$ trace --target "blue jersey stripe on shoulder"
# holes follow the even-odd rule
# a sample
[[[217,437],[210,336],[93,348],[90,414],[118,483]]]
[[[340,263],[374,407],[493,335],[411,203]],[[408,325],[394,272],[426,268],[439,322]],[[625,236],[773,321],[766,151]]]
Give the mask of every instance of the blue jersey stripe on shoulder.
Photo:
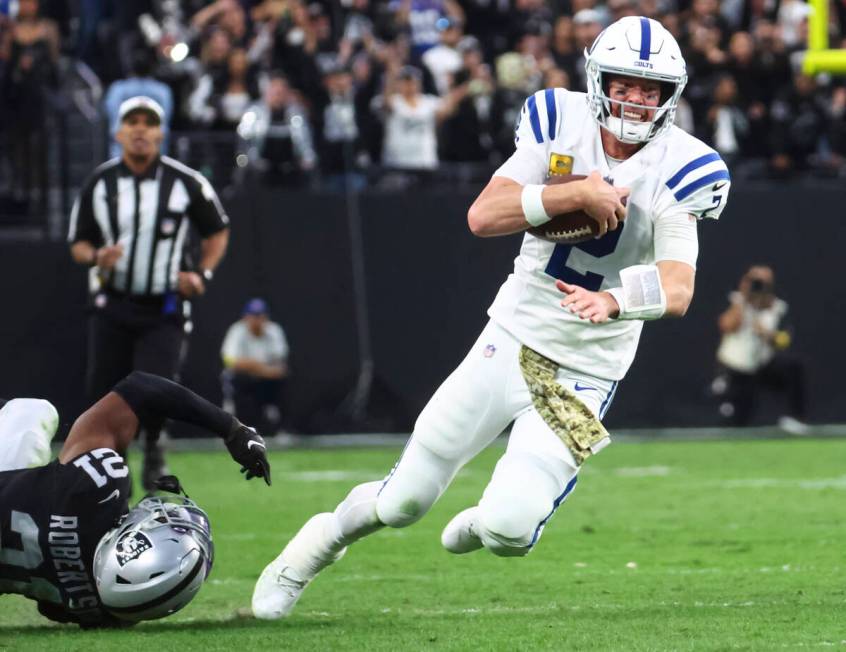
[[[714,182],[721,180],[730,180],[730,176],[728,170],[718,170],[699,179],[683,187],[674,193],[674,195],[677,201],[681,201],[700,188]]]
[[[682,168],[672,177],[666,182],[667,187],[672,189],[688,174],[694,170],[709,163],[721,160],[719,154],[713,152],[711,153],[697,158],[690,162]]]
[[[640,17],[641,29],[641,39],[639,56],[641,60],[649,60],[651,49],[651,25],[649,19],[644,17]]]
[[[529,116],[531,127],[537,142],[539,144],[543,143],[543,138],[537,106],[536,97],[533,95],[528,98],[527,104],[529,111]]]
[[[549,139],[553,140],[555,137],[557,122],[557,111],[555,102],[554,89],[545,89],[545,101],[547,110],[548,124],[548,131]]]

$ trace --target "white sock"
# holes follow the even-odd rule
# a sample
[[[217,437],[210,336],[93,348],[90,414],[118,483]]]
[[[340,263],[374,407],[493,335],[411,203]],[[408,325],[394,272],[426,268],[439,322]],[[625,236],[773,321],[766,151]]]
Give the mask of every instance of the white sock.
[[[321,570],[335,561],[339,556],[338,551],[332,549],[332,542],[328,534],[334,519],[334,513],[320,513],[308,520],[285,547],[280,556],[283,561],[295,570],[301,581],[311,580]]]
[[[359,485],[353,488],[345,499],[339,504],[334,513],[334,528],[331,532],[332,546],[338,550],[384,527],[377,515],[376,506],[379,491],[382,485],[382,481],[374,481]]]
[[[383,527],[376,514],[376,498],[382,483],[378,481],[360,485],[354,488],[332,513],[321,513],[314,516],[305,524],[284,549],[281,556],[296,572],[303,581],[311,580],[322,570],[340,558],[349,544]]]

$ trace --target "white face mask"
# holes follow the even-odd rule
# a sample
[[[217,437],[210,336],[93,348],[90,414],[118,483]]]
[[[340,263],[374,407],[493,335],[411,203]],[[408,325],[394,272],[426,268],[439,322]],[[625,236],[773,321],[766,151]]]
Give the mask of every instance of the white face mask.
[[[604,94],[602,96],[604,107],[607,112],[604,127],[620,141],[629,144],[638,144],[647,142],[655,136],[658,129],[655,124],[667,113],[666,105],[671,102],[672,98],[661,107],[653,107],[629,102],[613,101]],[[637,121],[625,118],[624,112],[626,107],[632,107],[641,110],[654,111],[653,118],[646,121]],[[611,107],[612,103],[620,106],[620,117],[614,117],[611,113]]]

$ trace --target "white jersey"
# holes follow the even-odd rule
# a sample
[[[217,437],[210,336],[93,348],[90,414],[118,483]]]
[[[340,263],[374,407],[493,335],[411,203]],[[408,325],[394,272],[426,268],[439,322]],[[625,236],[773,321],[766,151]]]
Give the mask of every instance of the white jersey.
[[[402,95],[396,94],[391,99],[391,110],[385,118],[385,131],[383,147],[383,164],[388,167],[404,169],[434,169],[438,166],[437,143],[437,113],[441,105],[441,99],[431,95],[418,95],[415,105],[410,105]]]
[[[717,351],[717,360],[730,369],[749,374],[753,374],[763,367],[774,357],[776,350],[770,339],[760,335],[758,329],[762,328],[766,331],[773,332],[779,330],[788,310],[788,304],[780,299],[775,299],[769,307],[757,308],[746,302],[740,292],[733,292],[730,296],[731,303],[740,306],[742,316],[740,325],[737,330],[723,335]]]
[[[526,99],[516,131],[516,152],[494,173],[522,184],[542,184],[550,174],[588,174],[595,170],[616,186],[631,187],[626,219],[621,227],[599,239],[576,245],[556,245],[526,234],[513,273],[506,279],[488,312],[491,318],[528,346],[565,367],[611,380],[621,380],[633,361],[643,322],[635,320],[610,320],[600,325],[581,320],[559,305],[564,295],[555,288],[555,278],[596,291],[621,286],[619,271],[635,264],[653,264],[664,259],[684,262],[695,268],[697,254],[696,219],[718,218],[725,205],[730,185],[729,170],[714,150],[675,126],[627,159],[612,166],[603,151],[598,125],[589,113],[586,94],[555,88],[540,91]]]
[[[287,360],[289,353],[289,346],[283,328],[276,322],[268,321],[265,325],[263,334],[258,336],[251,332],[244,320],[239,320],[230,326],[225,336],[221,349],[221,355],[227,368],[234,360],[241,359],[255,360],[265,364],[272,365]]]

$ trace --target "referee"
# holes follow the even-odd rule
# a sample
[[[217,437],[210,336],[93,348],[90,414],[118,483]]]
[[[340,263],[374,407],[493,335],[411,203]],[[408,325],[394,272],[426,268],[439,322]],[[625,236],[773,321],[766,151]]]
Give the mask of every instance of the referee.
[[[160,153],[164,112],[159,104],[145,95],[124,100],[118,111],[119,124],[116,139],[122,147],[122,156],[100,165],[85,184],[72,209],[68,238],[73,261],[92,268],[86,385],[90,400],[97,400],[130,371],[139,370],[174,379],[179,370],[190,314],[189,299],[203,294],[228,246],[229,222],[213,188],[200,173]],[[142,485],[152,490],[155,479],[167,472],[158,438],[160,426],[146,431]],[[201,256],[196,270],[184,271],[180,268],[190,226],[194,226],[201,239]]]

